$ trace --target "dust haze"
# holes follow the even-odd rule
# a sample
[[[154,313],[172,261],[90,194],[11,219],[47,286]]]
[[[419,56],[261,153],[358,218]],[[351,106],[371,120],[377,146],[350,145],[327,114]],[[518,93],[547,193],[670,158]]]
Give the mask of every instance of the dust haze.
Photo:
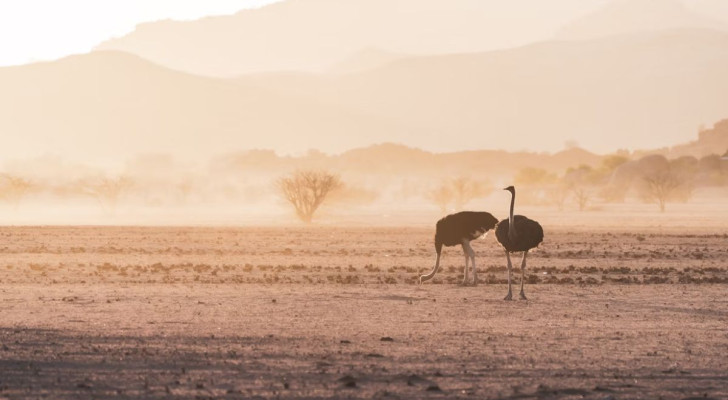
[[[545,399],[598,398],[728,399],[728,303],[725,298],[728,281],[728,2],[719,0],[283,0],[231,14],[184,21],[143,22],[125,36],[104,38],[88,53],[0,69],[0,398],[285,398],[308,399],[532,398]],[[67,26],[110,23],[98,14],[66,22]],[[4,35],[27,47],[32,40]],[[43,18],[62,18],[39,7]]]
[[[189,161],[169,154],[149,154],[136,156],[117,168],[104,168],[49,156],[6,162],[0,180],[0,214],[11,224],[145,225],[283,225],[299,223],[293,208],[278,184],[281,179],[301,171],[321,172],[334,176],[341,182],[325,199],[311,222],[326,225],[362,225],[366,226],[429,225],[441,215],[468,209],[489,210],[499,217],[507,216],[508,199],[500,189],[513,183],[519,188],[518,205],[543,215],[554,225],[597,225],[722,226],[726,221],[724,198],[728,190],[728,161],[710,152],[717,146],[728,146],[728,120],[702,132],[694,141],[670,148],[636,152],[623,151],[605,155],[594,154],[568,142],[565,149],[556,153],[511,152],[488,150],[446,153],[432,153],[398,144],[386,143],[352,150],[336,155],[310,150],[299,156],[282,156],[271,150],[250,150],[224,154],[204,162]]]

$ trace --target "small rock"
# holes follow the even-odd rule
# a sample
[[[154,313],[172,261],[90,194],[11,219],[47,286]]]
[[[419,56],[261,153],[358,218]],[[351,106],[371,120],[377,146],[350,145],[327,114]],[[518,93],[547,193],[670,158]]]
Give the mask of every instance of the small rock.
[[[380,341],[387,342],[393,342],[394,340],[393,338],[389,337],[382,337],[381,336]]]
[[[407,376],[407,386],[427,385],[429,386],[435,384],[431,381],[414,374]]]
[[[427,387],[426,391],[442,391],[440,387],[436,384],[432,384]]]
[[[338,381],[342,383],[344,387],[353,388],[357,387],[356,379],[350,375],[347,375],[343,377],[338,379]]]

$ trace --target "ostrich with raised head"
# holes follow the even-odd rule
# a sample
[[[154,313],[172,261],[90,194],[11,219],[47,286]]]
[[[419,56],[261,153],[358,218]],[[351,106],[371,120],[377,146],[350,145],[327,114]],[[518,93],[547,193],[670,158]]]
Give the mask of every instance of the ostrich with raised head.
[[[528,251],[538,246],[543,240],[543,229],[539,223],[524,216],[520,215],[514,215],[515,189],[512,185],[504,189],[511,193],[510,213],[508,218],[499,222],[495,231],[498,242],[503,246],[507,258],[508,278],[508,293],[504,300],[512,300],[511,282],[512,272],[512,265],[510,257],[510,253],[523,252],[523,256],[521,266],[521,285],[520,298],[526,300],[524,289],[524,285],[526,262]]]
[[[439,270],[442,247],[461,245],[465,256],[465,265],[463,285],[468,285],[469,268],[468,264],[471,260],[472,268],[472,286],[477,285],[477,276],[475,258],[475,253],[470,244],[470,242],[482,236],[495,227],[497,220],[492,214],[485,212],[479,212],[466,211],[449,215],[439,220],[436,225],[435,241],[436,257],[436,264],[430,273],[419,277],[419,283],[432,279]]]

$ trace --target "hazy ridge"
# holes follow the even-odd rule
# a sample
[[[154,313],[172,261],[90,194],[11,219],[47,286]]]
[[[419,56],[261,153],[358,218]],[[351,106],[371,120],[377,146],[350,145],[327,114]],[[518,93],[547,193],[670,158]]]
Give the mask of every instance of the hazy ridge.
[[[57,61],[0,69],[0,130],[11,135],[0,151],[0,156],[17,159],[56,153],[74,161],[98,164],[122,161],[143,153],[165,153],[198,160],[233,151],[266,148],[285,154],[299,154],[314,148],[331,154],[387,141],[438,153],[482,149],[503,149],[511,151],[560,151],[567,142],[603,154],[622,148],[634,150],[671,146],[693,140],[700,126],[708,126],[728,116],[728,33],[719,30],[722,24],[692,12],[674,0],[614,1],[597,10],[597,0],[578,7],[557,1],[553,7],[571,10],[559,17],[573,21],[569,28],[597,18],[602,24],[587,24],[609,36],[588,40],[548,40],[503,50],[461,53],[491,45],[481,42],[452,47],[460,35],[492,39],[478,19],[495,4],[491,1],[421,2],[404,30],[402,25],[413,0],[371,1],[292,0],[224,17],[214,17],[188,22],[144,23],[135,33],[104,44],[99,48],[123,48],[136,53],[98,51]],[[645,21],[646,32],[630,25],[614,36],[614,19],[640,18],[652,12],[659,21]],[[233,78],[202,77],[204,70],[185,66],[190,59],[227,69]],[[242,60],[261,63],[262,73],[239,74],[251,69],[237,62]],[[420,34],[428,28],[443,35],[441,42]],[[261,34],[287,25],[291,29],[271,36]],[[314,63],[307,66],[294,66],[298,55]],[[377,17],[384,18],[381,32],[370,22]],[[315,19],[325,10],[336,22]],[[449,53],[413,56],[410,52]],[[415,49],[415,43],[424,43],[430,47]],[[408,51],[391,52],[392,47]],[[179,71],[193,69],[200,74]]]
[[[705,30],[679,30],[666,32],[611,37],[588,42],[546,42],[505,51],[399,59],[373,70],[335,76],[272,73],[228,79],[209,78],[178,72],[121,52],[98,52],[47,63],[0,69],[0,130],[13,133],[0,152],[13,157],[59,154],[78,160],[93,158],[95,162],[111,157],[122,159],[144,152],[168,152],[185,157],[203,158],[233,149],[269,148],[289,154],[313,148],[332,153],[380,142],[397,142],[431,151],[448,152],[471,149],[560,150],[569,139],[592,151],[604,153],[621,148],[642,149],[682,143],[693,139],[700,125],[710,125],[728,115],[728,34]]]

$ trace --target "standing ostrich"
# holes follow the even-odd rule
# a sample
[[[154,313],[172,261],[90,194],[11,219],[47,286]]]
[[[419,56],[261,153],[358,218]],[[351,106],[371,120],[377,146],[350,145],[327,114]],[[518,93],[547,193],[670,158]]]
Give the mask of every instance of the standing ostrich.
[[[485,212],[476,212],[466,211],[446,216],[438,221],[436,225],[435,244],[436,254],[437,252],[436,264],[430,273],[419,277],[419,283],[432,279],[439,269],[442,246],[452,246],[461,245],[465,256],[465,265],[463,285],[468,285],[468,261],[472,260],[472,266],[473,286],[477,285],[477,280],[475,258],[475,253],[470,245],[470,241],[477,239],[495,227],[497,220],[492,214]]]
[[[509,218],[499,222],[495,231],[497,240],[504,248],[507,257],[508,277],[508,293],[504,300],[512,300],[511,282],[512,270],[512,265],[510,257],[510,253],[517,252],[523,252],[521,271],[522,272],[520,298],[526,300],[524,292],[524,283],[526,263],[526,258],[529,250],[538,246],[543,240],[543,229],[539,223],[521,215],[514,215],[515,189],[512,185],[504,189],[511,193],[511,201]]]

